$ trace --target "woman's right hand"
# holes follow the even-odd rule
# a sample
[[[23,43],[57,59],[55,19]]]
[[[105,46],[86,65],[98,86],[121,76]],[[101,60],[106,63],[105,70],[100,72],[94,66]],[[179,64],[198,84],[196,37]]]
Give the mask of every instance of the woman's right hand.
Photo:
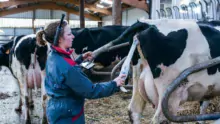
[[[125,81],[124,78],[125,77],[127,76],[124,74],[120,74],[119,76],[114,79],[114,80],[116,83],[118,87],[123,85]]]

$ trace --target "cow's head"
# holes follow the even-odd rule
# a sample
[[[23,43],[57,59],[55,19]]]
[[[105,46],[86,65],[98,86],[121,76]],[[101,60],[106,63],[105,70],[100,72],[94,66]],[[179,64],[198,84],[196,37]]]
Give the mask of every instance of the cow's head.
[[[3,46],[0,46],[0,66],[5,66],[9,67],[9,55],[7,54],[7,50],[6,52]]]
[[[10,62],[9,61],[9,55],[12,51],[14,42],[14,38],[11,38],[13,39],[9,39],[11,40],[7,43],[0,45],[0,66],[4,66],[9,67]]]

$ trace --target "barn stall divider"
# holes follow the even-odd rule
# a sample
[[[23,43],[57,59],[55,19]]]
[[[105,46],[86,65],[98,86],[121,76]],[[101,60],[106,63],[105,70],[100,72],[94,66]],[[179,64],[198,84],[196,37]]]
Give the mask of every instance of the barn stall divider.
[[[181,4],[180,7],[176,6],[164,8],[167,10],[165,11],[164,9],[156,10],[158,18],[159,19],[165,18],[178,19],[195,19],[199,21],[207,21],[216,20],[220,20],[220,0],[210,0],[209,2],[205,0],[202,0],[197,3],[199,4],[197,4],[194,2],[190,2],[188,6],[184,4]],[[212,7],[211,8],[211,9],[208,8]],[[200,17],[199,15],[200,13]]]

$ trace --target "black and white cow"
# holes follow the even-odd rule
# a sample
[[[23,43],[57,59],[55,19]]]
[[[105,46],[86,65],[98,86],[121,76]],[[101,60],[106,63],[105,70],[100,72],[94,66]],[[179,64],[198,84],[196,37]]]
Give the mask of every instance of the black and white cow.
[[[14,77],[17,81],[19,86],[19,90],[20,96],[18,107],[16,107],[16,111],[21,111],[22,104],[24,107],[25,123],[30,123],[31,122],[29,112],[29,108],[32,103],[33,105],[31,90],[34,88],[39,88],[41,87],[42,102],[43,108],[43,120],[41,121],[46,122],[45,103],[46,96],[45,94],[43,82],[45,77],[45,67],[48,51],[49,50],[48,46],[39,46],[36,42],[36,37],[37,36],[34,34],[29,35],[16,37],[14,38],[13,45],[11,49],[10,56],[11,61],[9,67],[11,70]]]
[[[220,32],[217,27],[214,27],[209,24],[201,23],[191,20],[165,20],[142,20],[142,22],[148,24],[150,27],[138,34],[137,38],[139,41],[138,50],[138,55],[133,55],[133,83],[134,87],[131,101],[128,108],[131,121],[136,124],[139,124],[140,115],[143,111],[147,100],[156,106],[156,112],[151,122],[158,124],[165,120],[166,120],[162,113],[161,106],[163,94],[167,87],[183,70],[196,64],[220,56]],[[172,93],[170,98],[168,107],[172,114],[177,114],[178,106],[187,101],[203,101],[205,96],[213,97],[220,94],[220,65],[217,65],[191,75],[185,80],[184,84]]]
[[[72,33],[73,33],[75,37],[73,42],[72,46],[77,54],[81,54],[81,53],[89,51],[93,51],[104,45],[117,38],[128,29],[130,28],[134,28],[136,29],[131,31],[133,32],[128,32],[128,36],[127,34],[121,41],[120,39],[120,43],[123,43],[128,42],[132,40],[134,35],[139,32],[142,31],[147,28],[148,25],[145,24],[138,21],[131,26],[118,26],[114,25],[112,26],[108,26],[93,28],[82,28],[84,29],[76,28],[72,29]],[[103,53],[95,59],[94,63],[99,63],[103,66],[105,67],[110,65],[114,60],[115,62],[116,57],[122,58],[126,57],[130,47],[124,47],[116,50]]]

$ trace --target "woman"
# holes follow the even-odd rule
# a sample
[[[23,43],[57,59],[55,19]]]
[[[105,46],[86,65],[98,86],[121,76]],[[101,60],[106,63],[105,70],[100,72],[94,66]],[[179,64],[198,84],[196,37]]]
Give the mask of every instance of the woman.
[[[59,21],[48,24],[42,31],[37,33],[37,38],[38,44],[42,45],[46,45],[47,40],[51,45],[52,51],[49,53],[46,64],[46,69],[45,88],[47,93],[50,98],[47,104],[47,108],[46,110],[48,122],[51,124],[85,124],[84,111],[84,100],[85,98],[89,99],[93,99],[105,97],[109,96],[118,91],[120,86],[124,83],[123,77],[126,75],[121,75],[112,81],[101,83],[93,84],[86,76],[81,70],[78,64],[80,64],[83,60],[88,59],[92,59],[92,53],[88,52],[80,56],[75,60],[71,58],[72,51],[74,50],[70,50],[74,36],[71,32],[70,27],[65,20],[62,25],[62,30],[59,37],[58,46],[54,46],[53,43],[54,36],[56,31],[56,27],[59,25]]]

